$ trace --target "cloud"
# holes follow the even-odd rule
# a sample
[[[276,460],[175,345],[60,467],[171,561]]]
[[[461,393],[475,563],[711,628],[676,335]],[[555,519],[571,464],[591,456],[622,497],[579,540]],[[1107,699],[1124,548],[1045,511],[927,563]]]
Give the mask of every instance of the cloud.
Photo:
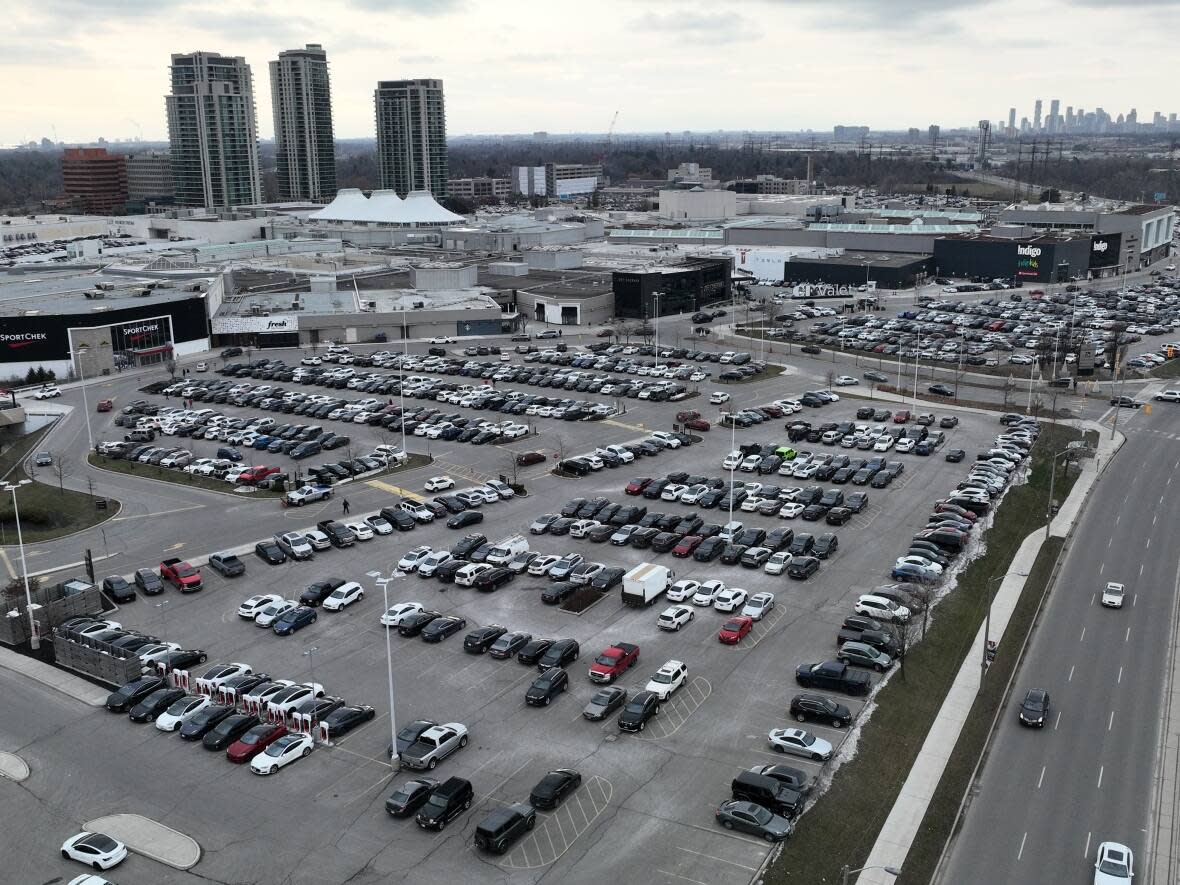
[[[937,23],[946,36],[961,30],[959,26],[949,20],[957,13],[970,11],[974,13],[995,0],[889,0],[885,3],[880,0],[762,0],[768,4],[779,8],[796,7],[823,13],[826,22],[851,30],[901,30],[918,27],[924,31]]]
[[[442,61],[441,57],[433,55],[409,55],[399,57],[399,63],[407,65],[411,65],[420,64],[424,65],[437,64]]]
[[[51,40],[42,40],[30,41],[22,39],[7,41],[0,41],[0,56],[7,65],[20,66],[59,66],[65,64],[71,68],[82,65],[89,65],[95,61],[93,55],[86,47],[66,42]]]
[[[640,28],[665,35],[672,35],[695,42],[729,42],[739,39],[745,34],[753,34],[746,27],[747,23],[740,15],[720,13],[710,14],[683,11],[670,13],[648,13],[635,20],[633,24]]]
[[[348,5],[367,12],[394,12],[424,17],[445,16],[458,11],[466,6],[465,0],[346,0]]]

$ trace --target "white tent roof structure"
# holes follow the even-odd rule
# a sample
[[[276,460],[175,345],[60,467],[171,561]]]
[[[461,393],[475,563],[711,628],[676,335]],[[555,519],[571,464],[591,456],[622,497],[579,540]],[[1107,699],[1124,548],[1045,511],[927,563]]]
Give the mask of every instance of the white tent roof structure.
[[[377,190],[367,199],[359,189],[342,189],[329,205],[309,216],[310,220],[337,222],[371,223],[410,226],[424,225],[429,226],[447,225],[465,221],[463,217],[443,208],[428,191],[413,191],[403,200],[393,190]]]

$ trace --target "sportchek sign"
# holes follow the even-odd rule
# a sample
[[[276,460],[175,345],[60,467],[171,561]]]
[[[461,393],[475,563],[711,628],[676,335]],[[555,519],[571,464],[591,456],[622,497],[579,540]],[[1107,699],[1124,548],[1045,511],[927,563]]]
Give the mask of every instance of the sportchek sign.
[[[165,303],[115,310],[67,315],[7,316],[0,317],[0,363],[33,363],[69,360],[70,329],[111,326],[111,343],[114,350],[132,350],[201,339],[209,336],[204,299],[192,298]]]

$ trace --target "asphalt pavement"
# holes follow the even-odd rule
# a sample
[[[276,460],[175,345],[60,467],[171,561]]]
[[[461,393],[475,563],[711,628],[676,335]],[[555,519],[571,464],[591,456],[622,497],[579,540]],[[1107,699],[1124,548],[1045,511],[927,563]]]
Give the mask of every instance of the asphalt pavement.
[[[948,884],[1089,881],[1097,847],[1104,840],[1129,845],[1138,859],[1137,881],[1153,881],[1145,868],[1164,678],[1180,576],[1175,528],[1180,515],[1180,497],[1171,488],[1180,466],[1180,410],[1158,402],[1150,415],[1140,412],[1119,421],[1128,441],[1099,482],[1067,548],[1065,561],[1031,643],[962,825],[939,881]],[[1050,691],[1052,711],[1044,729],[1027,728],[1017,721],[1017,709],[1027,690],[1036,687]],[[1098,599],[1107,581],[1124,583],[1127,598],[1122,610],[1102,607]]]

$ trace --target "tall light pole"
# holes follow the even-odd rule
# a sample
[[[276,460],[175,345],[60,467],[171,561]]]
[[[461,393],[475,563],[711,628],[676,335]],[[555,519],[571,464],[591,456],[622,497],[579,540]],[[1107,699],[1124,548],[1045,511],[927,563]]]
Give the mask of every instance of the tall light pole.
[[[390,763],[391,767],[396,767],[399,759],[396,748],[397,732],[395,709],[394,681],[392,663],[390,636],[389,637],[390,627],[385,626],[385,636],[389,698],[390,723],[391,733],[391,754]],[[389,612],[388,589],[388,583],[396,576],[404,578],[405,574],[396,569],[389,577],[383,577],[380,572],[375,571],[367,573],[382,588],[385,608],[384,613]]]
[[[313,645],[302,652],[303,656],[308,657],[309,661],[310,679],[313,689],[315,685],[314,664],[314,655],[318,650],[318,646]]]
[[[404,394],[405,362],[408,358],[408,326],[406,320],[405,295],[403,294],[401,303],[403,346],[403,362],[399,372],[401,380],[399,384],[399,424],[401,428],[402,452],[408,459],[408,451],[406,447],[406,441],[404,423]]]
[[[1054,508],[1053,496],[1055,483],[1056,465],[1058,458],[1070,454],[1072,450],[1066,449],[1052,456],[1051,461],[1051,469],[1050,492],[1048,501],[1046,507],[1046,541],[1048,540]]]
[[[881,870],[895,877],[901,875],[901,870],[897,868],[889,866],[869,866],[850,870],[846,863],[842,868],[842,885],[850,885],[851,879],[851,875],[870,870]]]
[[[730,502],[729,511],[729,522],[733,523],[733,518],[734,490],[733,486],[734,478],[734,466],[731,466],[730,471],[729,498]],[[737,452],[736,445],[736,422],[734,418],[735,413],[731,410],[730,414],[731,420],[731,465],[733,465],[733,454]]]
[[[69,351],[75,360],[81,384],[80,383],[84,407],[84,413],[88,437],[89,450],[93,451],[94,446],[86,388],[86,383],[82,367],[82,362],[81,357],[88,353],[89,347],[82,346],[75,350]]]
[[[26,597],[26,610],[29,620],[30,645],[34,649],[38,649],[40,644],[33,616],[33,606],[26,559],[20,520],[17,492],[19,488],[30,483],[30,479],[24,479],[14,483],[7,484],[4,489],[12,494],[13,505],[21,563],[21,567]]]

